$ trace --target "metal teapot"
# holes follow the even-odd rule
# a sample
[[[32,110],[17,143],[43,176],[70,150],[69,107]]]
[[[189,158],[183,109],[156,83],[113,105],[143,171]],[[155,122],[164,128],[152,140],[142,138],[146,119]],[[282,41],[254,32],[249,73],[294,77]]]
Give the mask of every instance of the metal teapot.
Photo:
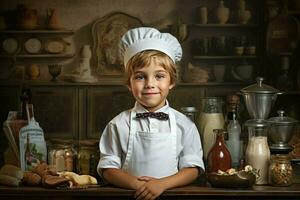
[[[277,94],[278,95],[283,93],[272,87],[262,83],[264,79],[261,77],[257,77],[256,79],[257,83],[241,89],[241,92],[244,98],[245,103],[249,114],[253,119],[267,119],[272,108],[277,98]]]

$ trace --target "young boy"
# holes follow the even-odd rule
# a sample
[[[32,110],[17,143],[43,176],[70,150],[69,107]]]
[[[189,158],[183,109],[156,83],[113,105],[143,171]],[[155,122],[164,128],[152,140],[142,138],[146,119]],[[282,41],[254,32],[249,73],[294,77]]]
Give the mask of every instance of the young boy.
[[[199,134],[194,123],[183,114],[170,107],[167,98],[170,89],[174,88],[177,76],[175,62],[180,61],[182,54],[182,49],[177,39],[170,34],[166,33],[161,33],[157,30],[153,28],[143,27],[129,30],[122,38],[120,45],[121,55],[124,55],[124,63],[127,80],[127,86],[136,100],[135,106],[131,109],[121,113],[109,122],[102,135],[99,143],[101,156],[98,166],[98,172],[107,182],[120,187],[136,190],[134,197],[138,199],[154,199],[167,189],[185,185],[190,183],[196,179],[200,170],[204,168],[202,157],[203,154]]]

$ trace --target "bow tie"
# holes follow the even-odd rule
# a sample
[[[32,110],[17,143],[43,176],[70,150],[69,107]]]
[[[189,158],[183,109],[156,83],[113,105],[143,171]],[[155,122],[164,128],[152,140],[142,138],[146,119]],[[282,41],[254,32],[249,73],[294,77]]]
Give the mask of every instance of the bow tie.
[[[136,116],[137,119],[145,118],[149,117],[154,118],[161,120],[167,120],[169,119],[169,115],[165,113],[161,112],[146,112],[144,113],[137,113]]]

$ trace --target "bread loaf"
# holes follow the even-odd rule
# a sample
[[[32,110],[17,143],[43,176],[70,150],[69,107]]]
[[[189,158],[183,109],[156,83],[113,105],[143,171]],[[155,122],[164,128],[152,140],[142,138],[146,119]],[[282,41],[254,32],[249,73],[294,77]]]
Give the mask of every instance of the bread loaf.
[[[5,164],[0,170],[0,174],[5,175],[6,175],[16,178],[20,180],[23,179],[23,171],[19,168],[13,165],[7,164]]]
[[[7,175],[0,174],[0,185],[13,186],[19,186],[20,184],[21,180],[11,176]]]

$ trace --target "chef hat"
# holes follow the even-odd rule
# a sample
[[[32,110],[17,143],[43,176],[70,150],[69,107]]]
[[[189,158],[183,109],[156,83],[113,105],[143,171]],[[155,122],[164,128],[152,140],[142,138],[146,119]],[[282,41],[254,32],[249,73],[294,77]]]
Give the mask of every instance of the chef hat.
[[[175,63],[181,60],[182,54],[182,49],[180,44],[176,38],[172,35],[168,33],[162,33],[157,30],[158,29],[146,27],[135,28],[130,30],[125,33],[121,39],[120,46],[120,55],[124,57],[124,66],[126,66],[127,62],[136,54],[145,50],[157,50],[162,52],[168,55],[173,61]]]

